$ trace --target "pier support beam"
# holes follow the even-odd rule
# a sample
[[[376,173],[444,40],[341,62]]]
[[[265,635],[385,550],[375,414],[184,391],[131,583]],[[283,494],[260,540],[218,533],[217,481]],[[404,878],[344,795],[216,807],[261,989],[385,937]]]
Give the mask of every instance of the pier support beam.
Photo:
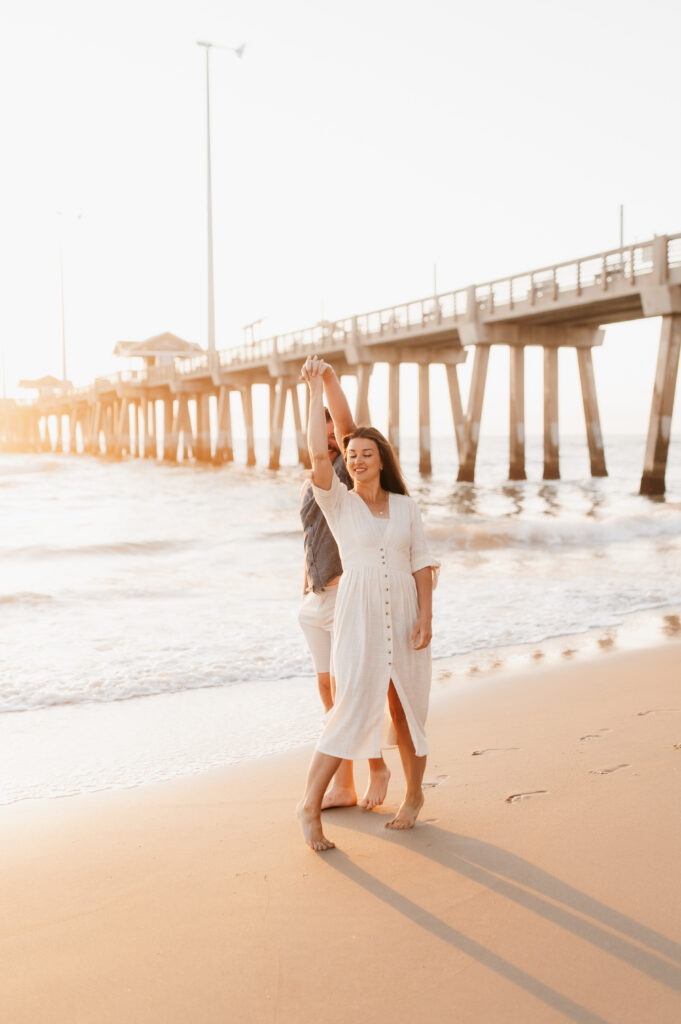
[[[78,415],[76,410],[72,409],[68,415],[69,431],[69,454],[77,454],[77,429]]]
[[[681,313],[663,316],[650,416],[649,427],[639,494],[646,495],[662,495],[665,490],[665,478],[679,361],[681,342]]]
[[[457,482],[473,482],[474,478],[481,419],[490,349],[489,345],[477,344],[475,350],[475,354],[467,410],[463,458],[460,464]]]
[[[55,414],[56,427],[55,436],[55,443],[54,448],[55,452],[63,452],[63,431],[62,416],[60,412]]]
[[[310,468],[311,464],[307,445],[305,432],[302,423],[298,388],[297,384],[292,384],[290,388],[291,401],[294,421],[298,458],[299,463],[306,468]],[[342,445],[342,439],[338,439],[339,447]]]
[[[97,400],[93,409],[92,428],[89,441],[89,449],[92,454],[99,455],[101,451],[100,434],[102,430],[105,411],[101,401]]]
[[[269,415],[269,435],[271,439],[275,415],[275,409],[277,397],[277,382],[275,380],[269,382],[269,401],[268,405]]]
[[[154,398],[149,398],[146,403],[147,406],[144,419],[145,421],[145,447],[144,452],[145,458],[157,459],[157,441],[156,418],[156,402]]]
[[[510,374],[509,443],[509,480],[526,480],[525,459],[525,406],[524,383],[524,346],[509,346]]]
[[[552,347],[544,347],[544,456],[543,480],[560,479],[559,460],[559,425],[558,402],[559,398],[558,385],[558,348]]]
[[[114,435],[114,408],[112,403],[108,403],[103,411],[104,447],[105,454],[110,456],[114,450],[115,446]]]
[[[250,467],[255,466],[256,462],[254,440],[253,401],[252,400],[252,389],[251,385],[246,385],[240,389],[244,422],[245,427],[247,456],[246,465]]]
[[[388,384],[389,390],[388,403],[388,438],[395,453],[399,458],[400,432],[400,363],[391,363],[389,366],[389,377]]]
[[[127,398],[122,398],[119,405],[115,447],[115,453],[119,458],[130,451],[130,423],[129,404]]]
[[[178,440],[177,427],[173,413],[173,398],[171,394],[168,398],[164,398],[163,403],[163,461],[173,461],[177,460]]]
[[[230,399],[230,389],[222,385],[219,390],[218,401],[217,424],[217,434],[215,460],[220,463],[234,461],[233,448]]]
[[[590,460],[591,476],[596,477],[604,477],[608,475],[606,468],[604,450],[593,367],[592,352],[589,348],[576,348],[580,378]]]
[[[130,404],[132,411],[132,425],[134,429],[134,444],[131,432],[131,438],[130,453],[132,457],[141,457],[142,453],[142,434],[140,410],[140,402],[137,400],[132,400]]]
[[[209,399],[209,395],[205,393],[196,394],[196,424],[197,422],[195,456],[198,462],[210,462],[211,454],[210,418]]]
[[[428,474],[432,473],[430,414],[429,363],[420,363],[418,367],[419,381],[419,473]]]
[[[189,408],[189,402],[187,394],[179,393],[177,400],[177,406],[175,418],[175,430],[178,436],[178,442],[181,435],[182,440],[183,458],[188,458],[190,451],[193,457],[195,450],[195,443]]]
[[[272,413],[270,431],[269,460],[269,470],[278,470],[280,466],[280,459],[287,393],[288,387],[284,378],[280,377],[277,381],[274,396],[274,402]],[[272,389],[269,394],[272,395]]]
[[[357,426],[366,426],[370,425],[371,421],[368,397],[370,379],[373,367],[372,363],[359,363],[356,370],[357,378],[357,393],[355,414],[354,418]]]
[[[461,398],[457,366],[453,364],[446,364],[446,370],[451,409],[459,462],[461,464],[464,456],[465,442],[465,416]]]

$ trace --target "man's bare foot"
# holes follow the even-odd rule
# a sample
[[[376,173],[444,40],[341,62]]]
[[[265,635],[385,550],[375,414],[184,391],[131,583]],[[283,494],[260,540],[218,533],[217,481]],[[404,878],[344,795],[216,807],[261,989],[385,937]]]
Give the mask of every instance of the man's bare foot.
[[[421,793],[413,800],[409,800],[405,799],[394,818],[384,826],[393,830],[405,830],[413,828],[416,822],[419,813],[424,803],[424,798]]]
[[[321,820],[318,813],[306,809],[303,801],[297,806],[297,813],[302,829],[305,842],[316,852],[322,852],[334,848],[335,844],[324,836],[321,824]]]
[[[350,788],[343,788],[332,785],[323,798],[321,810],[324,810],[339,807],[347,807],[357,805],[357,795],[354,786]]]
[[[370,771],[370,776],[367,789],[363,797],[359,802],[359,806],[364,809],[370,810],[382,804],[386,796],[391,773],[385,764],[382,769]]]

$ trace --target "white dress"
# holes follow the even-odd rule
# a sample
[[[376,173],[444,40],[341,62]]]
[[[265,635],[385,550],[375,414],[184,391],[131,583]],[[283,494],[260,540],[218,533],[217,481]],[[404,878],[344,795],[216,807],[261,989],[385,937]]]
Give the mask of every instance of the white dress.
[[[387,692],[391,679],[402,704],[417,757],[429,753],[425,732],[431,680],[431,649],[413,650],[410,637],[419,615],[414,571],[430,566],[434,573],[440,564],[429,553],[418,505],[408,496],[389,493],[389,519],[383,522],[375,517],[357,493],[348,490],[334,473],[330,490],[314,487],[315,499],[324,514],[339,547],[343,568],[335,608],[333,660],[337,696],[317,747],[320,752],[350,760],[379,757]]]

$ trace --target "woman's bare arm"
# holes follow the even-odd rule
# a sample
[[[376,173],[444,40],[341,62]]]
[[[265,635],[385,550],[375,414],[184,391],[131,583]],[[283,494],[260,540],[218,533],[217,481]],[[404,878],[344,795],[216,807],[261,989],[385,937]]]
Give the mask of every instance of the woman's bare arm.
[[[308,426],[308,446],[312,467],[312,482],[324,490],[330,490],[334,471],[329,456],[326,422],[324,413],[322,368],[324,364],[310,356],[302,368],[301,377],[306,380],[310,390],[310,402]]]

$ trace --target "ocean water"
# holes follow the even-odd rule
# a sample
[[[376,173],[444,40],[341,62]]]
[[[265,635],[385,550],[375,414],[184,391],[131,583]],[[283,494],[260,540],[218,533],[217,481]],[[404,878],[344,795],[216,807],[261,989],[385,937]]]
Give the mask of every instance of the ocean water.
[[[289,464],[276,474],[260,467],[171,465],[135,460],[120,462],[71,455],[0,455],[0,801],[72,793],[116,785],[129,785],[283,750],[314,738],[320,725],[311,663],[296,619],[302,588],[302,543],[297,510],[303,475],[285,448]],[[434,439],[432,477],[419,477],[415,442],[404,441],[401,458],[411,492],[420,502],[432,548],[443,564],[434,605],[433,656],[440,658],[614,626],[635,611],[681,604],[681,464],[672,447],[664,501],[637,496],[643,454],[641,439],[616,438],[606,448],[609,478],[591,480],[583,439],[561,439],[561,481],[541,482],[541,442],[528,441],[527,482],[506,482],[506,440],[487,439],[481,444],[475,485],[456,483],[456,460],[452,439]]]

